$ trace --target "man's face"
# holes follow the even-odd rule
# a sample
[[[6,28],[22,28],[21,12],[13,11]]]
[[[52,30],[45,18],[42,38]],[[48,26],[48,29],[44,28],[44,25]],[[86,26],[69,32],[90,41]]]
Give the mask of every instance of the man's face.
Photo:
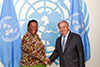
[[[32,34],[33,35],[35,35],[37,33],[38,27],[36,22],[31,22],[28,28],[28,32]]]
[[[68,33],[69,27],[70,26],[66,26],[68,25],[64,22],[63,22],[59,24],[59,29],[60,33],[64,36]]]

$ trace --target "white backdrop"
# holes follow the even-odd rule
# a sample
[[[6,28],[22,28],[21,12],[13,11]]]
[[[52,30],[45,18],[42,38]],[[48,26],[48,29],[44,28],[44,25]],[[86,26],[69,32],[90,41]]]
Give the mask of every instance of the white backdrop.
[[[89,22],[90,26],[90,30],[88,35],[89,35],[90,44],[91,52],[91,57],[86,63],[86,67],[100,67],[100,6],[99,8],[100,4],[100,0],[85,0],[86,4],[87,4],[87,8],[89,13],[90,18]]]
[[[89,36],[90,43],[91,57],[87,62],[86,60],[86,67],[100,67],[100,39],[99,41],[100,36],[100,32],[99,29],[100,31],[99,25],[100,27],[100,20],[99,22],[100,18],[100,6],[99,8],[100,4],[100,0],[85,0],[87,7],[88,13],[89,11],[89,18],[90,16],[89,21],[90,28],[88,36]],[[0,62],[0,67],[3,67],[1,63]],[[51,65],[50,67],[52,67]]]

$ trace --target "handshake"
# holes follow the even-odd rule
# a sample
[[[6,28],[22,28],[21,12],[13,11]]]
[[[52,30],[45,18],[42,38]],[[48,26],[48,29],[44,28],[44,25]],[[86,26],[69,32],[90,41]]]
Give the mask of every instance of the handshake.
[[[46,65],[50,63],[50,59],[48,58],[46,58],[44,62]]]

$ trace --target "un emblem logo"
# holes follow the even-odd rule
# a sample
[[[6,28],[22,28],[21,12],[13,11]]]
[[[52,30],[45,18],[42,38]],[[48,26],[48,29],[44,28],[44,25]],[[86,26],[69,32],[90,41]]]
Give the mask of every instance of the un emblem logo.
[[[41,0],[27,1],[27,0],[23,2],[21,7],[20,7],[21,9],[19,11],[19,16],[18,16],[20,24],[22,37],[27,31],[27,22],[31,19],[36,19],[38,22],[38,27],[39,25],[38,29],[38,33],[40,36],[40,37],[45,45],[46,55],[48,57],[49,57],[55,48],[55,45],[56,39],[60,34],[58,28],[58,26],[57,25],[60,20],[64,19],[68,20],[69,14],[69,10],[68,5],[69,4],[71,3],[68,1],[67,0],[65,4],[64,0],[63,2],[59,0],[58,1],[56,0]],[[59,57],[56,61],[55,59],[55,62],[54,62],[56,66],[57,66],[59,62],[58,59],[59,61]],[[17,8],[17,5],[21,2],[19,1],[16,6]],[[68,4],[66,4],[67,2]]]
[[[85,31],[86,33],[84,21],[82,16],[78,13],[75,13],[71,16],[69,17],[74,19],[73,20],[69,19],[70,20],[69,25],[71,27],[71,31],[74,32],[78,33],[79,35],[80,33],[80,36],[84,35]]]
[[[4,17],[2,20],[1,18],[0,25],[0,34],[3,40],[3,41],[7,42],[11,42],[15,40],[19,37],[20,33],[19,29],[18,28],[16,23],[17,23],[11,16],[8,16]],[[13,24],[14,24],[14,25],[13,26]],[[1,34],[1,32],[2,32],[2,33]]]
[[[46,52],[46,56],[49,57],[52,53],[55,48],[55,45],[56,39],[59,35],[60,37],[60,35],[57,25],[60,20],[67,20],[68,22],[69,18],[70,10],[70,6],[71,0],[31,0],[33,1],[29,0],[17,0],[15,3],[16,12],[18,17],[18,20],[20,25],[21,35],[23,36],[27,31],[27,23],[30,19],[34,19],[38,21],[38,33],[40,37],[45,45]],[[88,22],[89,18],[86,12],[87,10],[88,9],[84,8],[81,9],[84,11],[84,16],[85,16],[87,21],[85,21],[85,23],[87,26],[88,27]],[[58,59],[54,61],[54,66],[58,66],[59,61],[59,57]],[[83,0],[79,0],[81,1],[81,6],[85,6],[86,7],[86,5],[84,1]],[[88,29],[90,28],[86,28]]]

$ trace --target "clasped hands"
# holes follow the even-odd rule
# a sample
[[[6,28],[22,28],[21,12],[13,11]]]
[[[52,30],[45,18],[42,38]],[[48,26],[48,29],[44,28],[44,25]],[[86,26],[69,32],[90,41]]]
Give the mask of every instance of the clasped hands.
[[[50,63],[50,59],[48,58],[46,58],[44,62],[46,65]]]

